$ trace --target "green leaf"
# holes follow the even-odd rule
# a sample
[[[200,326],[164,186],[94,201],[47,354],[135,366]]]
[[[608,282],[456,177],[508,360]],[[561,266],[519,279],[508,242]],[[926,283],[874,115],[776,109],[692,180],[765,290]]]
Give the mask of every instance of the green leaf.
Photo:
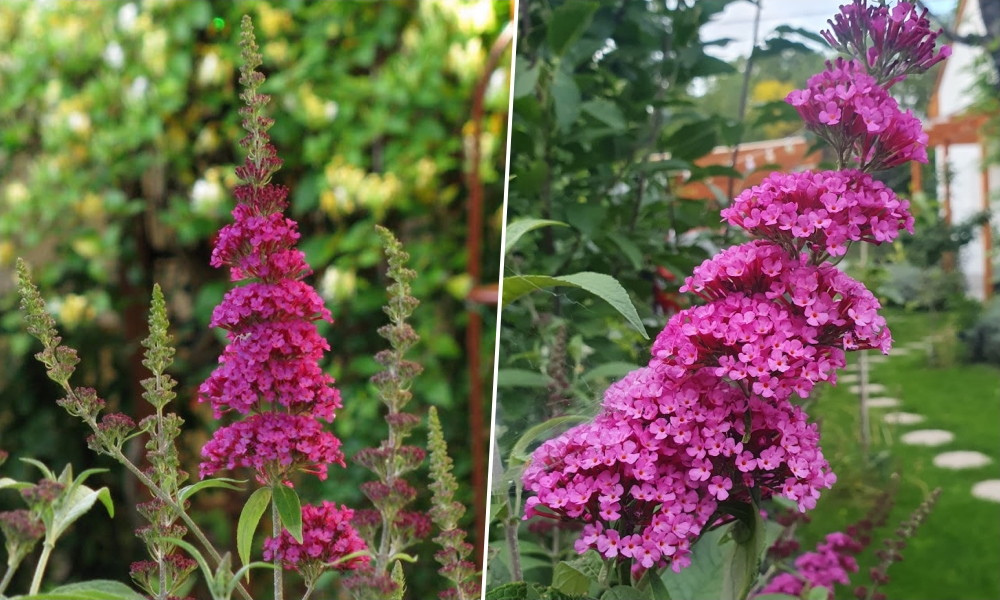
[[[106,487],[96,491],[84,485],[78,485],[63,496],[58,508],[53,515],[51,538],[53,542],[61,536],[69,527],[76,520],[91,509],[95,503],[99,500],[103,503],[110,516],[114,516],[114,509],[110,496],[110,492]]]
[[[582,595],[588,592],[590,585],[590,578],[575,566],[565,561],[556,564],[553,575],[552,587],[568,595]]]
[[[278,568],[272,563],[256,561],[251,563],[247,563],[236,572],[227,587],[227,592],[231,594],[235,589],[238,584],[241,577],[245,575],[249,581],[249,571],[255,568],[275,570],[273,569]]]
[[[39,461],[35,459],[29,458],[20,458],[21,461],[32,465],[36,467],[43,472],[44,476],[49,479],[55,480],[57,479],[52,471],[45,465]]]
[[[178,538],[172,538],[168,537],[163,540],[184,549],[190,556],[194,558],[199,565],[202,571],[204,580],[210,589],[210,592],[214,599],[222,590],[216,589],[215,576],[201,552],[190,543]],[[228,559],[228,552],[226,556]]]
[[[210,478],[185,486],[178,491],[178,500],[182,502],[202,489],[211,488],[223,488],[235,490],[241,490],[244,489],[235,484],[246,483],[247,480],[240,480],[228,478]]]
[[[718,142],[718,135],[715,121],[711,119],[706,119],[682,125],[667,138],[665,145],[670,151],[672,157],[687,160],[692,160],[703,156],[711,152]]]
[[[548,45],[554,56],[562,56],[572,44],[576,42],[588,28],[598,7],[598,3],[575,0],[563,4],[556,9],[548,22],[547,39]]]
[[[638,165],[639,170],[648,173],[663,171],[684,171],[692,169],[693,165],[689,161],[673,158],[667,158],[669,159],[655,160],[644,162]]]
[[[572,75],[560,69],[556,71],[551,84],[550,91],[555,112],[555,122],[557,130],[563,130],[576,121],[580,113],[581,107],[581,96],[580,91]]]
[[[13,488],[19,490],[34,485],[28,482],[21,482],[8,477],[0,478],[0,489]]]
[[[523,56],[517,56],[514,73],[513,98],[518,99],[531,93],[536,86],[540,71],[541,60],[532,65]]]
[[[766,537],[767,531],[760,514],[759,510],[755,504],[744,505],[745,510],[738,516],[732,528],[735,543],[726,569],[723,570],[723,600],[741,600],[746,597],[758,578],[761,562],[767,549]]]
[[[583,289],[600,298],[617,310],[647,340],[648,335],[628,294],[618,281],[609,275],[591,272],[581,272],[575,274],[555,277],[535,275],[520,275],[505,277],[503,281],[502,304],[504,306],[531,292],[549,287],[566,286]]]
[[[636,600],[643,597],[644,595],[641,591],[633,587],[624,585],[617,585],[607,590],[600,596],[600,600]],[[660,600],[658,597],[656,600]]]
[[[250,555],[254,534],[264,513],[268,506],[271,499],[271,488],[264,488],[257,489],[248,499],[240,515],[237,528],[237,552],[242,565],[247,565],[250,561]]]
[[[596,98],[583,103],[581,107],[582,111],[592,116],[603,123],[616,130],[621,131],[626,128],[626,122],[622,113],[617,104],[605,98]]]
[[[144,600],[144,596],[138,593],[128,586],[117,581],[107,580],[94,580],[63,585],[43,593],[27,596],[18,596],[11,599],[28,600]]]
[[[647,571],[647,575],[645,577],[648,581],[651,598],[655,600],[672,600],[669,592],[663,582],[653,570]]]
[[[485,600],[527,600],[528,584],[524,582],[511,582],[486,591]]]
[[[526,453],[528,447],[535,441],[544,436],[548,439],[548,434],[552,431],[568,424],[575,424],[588,421],[589,417],[578,415],[568,415],[553,418],[529,428],[518,440],[511,449],[510,456],[513,459],[523,460],[527,458]]]
[[[273,496],[272,500],[276,508],[282,524],[297,542],[302,543],[302,517],[300,500],[295,490],[282,484],[278,484],[272,487]]]
[[[691,564],[677,574],[667,569],[660,576],[672,600],[704,600],[709,598],[722,600],[722,571],[725,566],[723,552],[723,547],[720,543],[724,534],[728,532],[728,526],[704,533],[692,548]]]
[[[822,586],[818,586],[810,589],[807,596],[807,600],[827,600],[831,595],[831,590],[827,588]]]
[[[496,383],[497,387],[528,387],[545,388],[552,380],[545,374],[524,369],[508,368],[497,370]]]
[[[637,245],[628,237],[621,232],[611,231],[605,236],[610,240],[618,247],[621,252],[629,261],[635,270],[641,269],[643,265],[643,256],[641,251]]]
[[[582,377],[583,381],[590,382],[596,379],[613,378],[623,377],[632,371],[641,367],[632,363],[622,362],[609,362],[598,366],[585,373]]]
[[[508,223],[505,228],[505,253],[509,253],[523,235],[536,229],[552,226],[567,227],[568,225],[561,221],[542,219],[536,219],[529,218],[525,219],[521,219]]]
[[[793,27],[786,25],[781,25],[775,28],[774,32],[780,34],[796,34],[815,42],[820,45],[825,47],[827,45],[827,41],[820,35],[806,29]]]

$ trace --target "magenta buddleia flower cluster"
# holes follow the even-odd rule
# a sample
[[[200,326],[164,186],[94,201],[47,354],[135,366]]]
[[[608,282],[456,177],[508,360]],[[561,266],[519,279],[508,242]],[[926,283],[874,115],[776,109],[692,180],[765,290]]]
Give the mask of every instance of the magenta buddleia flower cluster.
[[[899,110],[886,88],[910,72],[920,72],[948,53],[933,54],[933,38],[923,17],[905,3],[890,11],[859,2],[843,7],[833,40],[849,40],[834,46],[851,52],[862,47],[868,62],[838,60],[787,98],[818,136],[830,142],[838,153],[840,170],[771,175],[763,183],[743,192],[721,216],[758,239],[723,251],[696,268],[680,290],[698,294],[707,303],[676,313],[656,338],[649,363],[608,388],[597,418],[539,446],[523,475],[525,488],[535,495],[527,500],[525,519],[536,515],[583,521],[583,533],[574,546],[580,554],[591,550],[631,566],[633,574],[669,566],[676,572],[691,563],[691,546],[708,527],[732,518],[737,504],[755,506],[759,500],[778,496],[794,501],[801,512],[814,507],[821,491],[837,480],[819,447],[819,432],[794,400],[807,397],[819,382],[835,383],[847,351],[873,349],[888,353],[892,341],[877,300],[864,286],[825,261],[844,255],[854,242],[882,243],[894,240],[902,229],[912,232],[913,220],[908,205],[869,173],[910,160],[926,161],[926,139],[916,118]],[[830,551],[838,553],[844,539],[829,539]]]
[[[269,538],[264,542],[264,560],[280,560],[286,568],[294,568],[303,574],[307,581],[315,581],[322,572],[329,568],[344,570],[356,569],[368,563],[368,557],[358,554],[366,549],[366,545],[351,525],[353,510],[340,506],[324,500],[320,506],[304,505],[302,509],[302,543],[297,542],[286,529],[276,538]]]
[[[229,341],[214,372],[199,388],[199,401],[209,402],[217,419],[231,412],[243,418],[218,429],[202,450],[201,477],[207,477],[222,469],[252,468],[261,484],[269,485],[285,480],[295,471],[308,471],[325,480],[329,463],[344,464],[339,441],[321,422],[331,422],[342,401],[332,378],[317,364],[330,345],[317,331],[315,320],[333,320],[315,290],[302,279],[312,272],[296,245],[299,235],[296,222],[283,215],[289,190],[270,181],[282,164],[266,133],[274,121],[263,114],[269,98],[257,91],[264,78],[256,69],[261,61],[251,32],[241,41],[244,65],[241,69],[243,127],[249,132],[240,144],[248,152],[244,164],[235,170],[241,181],[234,191],[238,204],[232,212],[235,221],[221,229],[210,260],[213,267],[229,267],[232,281],[246,281],[245,285],[230,290],[213,312],[211,326],[226,329]]]

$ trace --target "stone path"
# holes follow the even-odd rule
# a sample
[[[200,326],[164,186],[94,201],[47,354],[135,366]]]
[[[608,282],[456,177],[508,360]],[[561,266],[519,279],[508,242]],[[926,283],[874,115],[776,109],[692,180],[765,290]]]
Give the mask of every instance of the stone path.
[[[908,432],[901,437],[901,441],[906,444],[911,445],[930,446],[930,447],[943,445],[954,441],[954,434],[949,431],[938,429],[922,429]]]
[[[868,404],[869,408],[892,408],[900,406],[900,400],[890,397],[876,397],[868,399]]]
[[[924,421],[925,417],[922,415],[906,412],[888,412],[883,417],[883,421],[888,424],[893,425],[912,425],[920,423]]]
[[[991,464],[994,460],[989,456],[978,451],[960,450],[950,450],[936,455],[931,461],[936,467],[952,470],[979,468]],[[901,443],[914,446],[935,447],[948,445],[956,440],[953,432],[941,429],[914,429],[903,434],[900,438]],[[989,479],[974,484],[971,489],[971,495],[982,500],[1000,503],[1000,479]],[[919,424],[927,420],[923,415],[899,410],[885,413],[882,417],[883,422],[895,426],[907,426]],[[859,367],[857,362],[851,362],[838,377],[838,383],[849,384],[848,389],[853,394],[859,394]],[[916,341],[893,349],[890,356],[906,356],[916,352],[927,352],[931,346],[931,340]],[[874,409],[897,408],[902,405],[899,399],[886,396],[877,396],[868,399],[868,407]],[[886,390],[885,386],[877,383],[868,383],[868,394],[884,394]],[[887,357],[872,351],[868,357],[870,365],[886,362]]]
[[[995,479],[993,480],[987,480],[976,483],[972,488],[971,492],[973,496],[982,499],[1000,503],[1000,479]]]
[[[885,386],[880,384],[874,383],[869,383],[867,387],[868,394],[881,394],[886,392]],[[860,385],[852,385],[848,387],[848,391],[854,394],[860,394]]]
[[[935,456],[933,460],[934,465],[939,467],[951,469],[960,469],[975,468],[987,465],[993,461],[990,457],[982,453],[974,451],[950,451]]]

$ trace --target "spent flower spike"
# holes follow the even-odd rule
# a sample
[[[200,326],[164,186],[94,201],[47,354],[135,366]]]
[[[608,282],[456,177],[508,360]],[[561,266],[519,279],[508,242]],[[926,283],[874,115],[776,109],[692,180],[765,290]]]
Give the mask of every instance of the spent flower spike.
[[[262,63],[248,17],[243,22],[241,78],[245,137],[240,143],[248,153],[243,165],[235,170],[241,181],[234,191],[238,203],[232,213],[235,221],[221,229],[212,256],[212,266],[229,268],[232,280],[248,282],[229,291],[213,313],[211,325],[228,330],[229,341],[213,374],[199,387],[199,400],[210,403],[217,418],[232,412],[244,418],[217,430],[202,451],[201,477],[205,477],[224,469],[251,468],[263,485],[283,481],[296,471],[307,471],[325,480],[329,463],[344,464],[339,440],[322,426],[321,421],[331,422],[341,403],[340,394],[318,363],[330,345],[318,333],[315,320],[333,320],[314,289],[301,280],[311,272],[303,253],[295,247],[299,236],[296,223],[283,215],[289,190],[270,181],[281,164],[266,132],[274,122],[263,114],[269,98],[258,91],[265,77],[255,69]]]
[[[820,381],[835,383],[847,351],[876,348],[888,354],[892,340],[876,298],[862,285],[826,261],[846,254],[849,244],[892,242],[904,229],[912,233],[913,221],[908,205],[869,173],[914,160],[926,162],[926,136],[914,115],[901,112],[886,88],[904,75],[924,70],[948,54],[933,52],[934,38],[924,18],[904,2],[894,9],[870,8],[860,0],[843,7],[832,40],[852,57],[827,63],[827,69],[809,80],[808,88],[788,95],[809,128],[836,149],[840,171],[775,174],[740,195],[721,216],[759,239],[721,251],[694,269],[680,291],[695,293],[707,303],[674,314],[653,342],[650,362],[607,388],[598,417],[540,445],[522,474],[525,490],[535,494],[526,501],[525,518],[540,516],[583,522],[583,531],[574,548],[581,554],[590,550],[630,566],[633,578],[652,568],[680,570],[691,563],[691,548],[705,530],[736,518],[735,504],[755,511],[760,499],[783,496],[804,512],[814,507],[821,491],[837,481],[819,447],[819,430],[794,399],[807,397]],[[812,574],[813,585],[827,587],[857,567],[844,553],[856,547],[850,535],[832,534],[816,553],[805,555],[798,570]],[[788,579],[775,579],[771,585],[796,593]]]

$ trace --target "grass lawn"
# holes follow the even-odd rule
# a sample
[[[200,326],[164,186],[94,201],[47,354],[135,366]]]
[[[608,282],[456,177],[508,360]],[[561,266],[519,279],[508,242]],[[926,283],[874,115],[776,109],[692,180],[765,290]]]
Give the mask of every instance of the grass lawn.
[[[851,588],[838,590],[837,598],[853,598],[852,587],[869,583],[867,574],[882,543],[935,486],[943,489],[936,507],[903,552],[903,560],[889,568],[890,583],[881,589],[892,600],[997,600],[1000,596],[1000,504],[975,498],[970,492],[974,482],[1000,478],[1000,369],[983,365],[965,365],[959,356],[950,366],[931,367],[926,351],[915,350],[871,366],[870,382],[886,386],[884,395],[900,399],[899,408],[871,409],[872,447],[868,460],[860,450],[858,400],[843,383],[835,387],[827,386],[809,412],[821,425],[823,450],[840,480],[826,492],[811,515],[813,522],[800,528],[803,549],[810,550],[828,532],[837,531],[863,517],[894,471],[900,475],[894,508],[886,525],[877,531],[872,545],[859,557],[860,572],[854,576]],[[887,311],[896,348],[948,330],[948,316]],[[975,450],[993,458],[988,466],[963,470],[948,470],[932,465],[934,455],[951,450]],[[907,430],[924,429],[947,429],[956,435],[954,441],[939,447],[909,446],[898,440]],[[927,419],[919,425],[885,425],[881,418],[886,412],[899,410],[923,415]]]

